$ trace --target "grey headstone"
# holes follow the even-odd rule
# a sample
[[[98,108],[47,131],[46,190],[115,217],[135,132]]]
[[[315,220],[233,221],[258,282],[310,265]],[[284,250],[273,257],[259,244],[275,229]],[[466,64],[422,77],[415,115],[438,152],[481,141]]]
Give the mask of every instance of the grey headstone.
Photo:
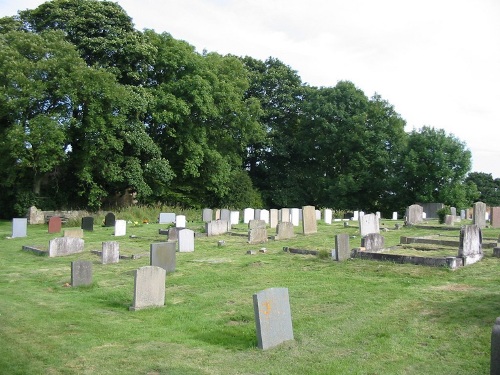
[[[168,241],[178,241],[178,234],[180,229],[178,228],[173,227],[168,229]]]
[[[259,209],[255,209],[254,212],[254,220],[261,220],[261,211],[263,210]]]
[[[415,204],[410,206],[409,206],[407,210],[407,224],[412,225],[414,225],[423,222],[423,207],[419,205]]]
[[[482,241],[482,236],[481,229],[478,225],[474,224],[472,225],[466,225],[461,228],[460,237],[460,242],[458,254],[458,257],[462,257],[464,260],[464,266],[472,264],[482,259],[483,258]]]
[[[166,272],[164,268],[153,266],[147,266],[139,268],[135,271],[133,304],[129,309],[133,311],[150,307],[162,307],[165,303],[165,286]]]
[[[220,220],[227,221],[225,222],[230,222],[230,210],[228,209],[222,209],[221,211],[221,215]]]
[[[450,207],[450,211],[452,216],[457,216],[457,211],[456,207]]]
[[[485,228],[486,224],[486,204],[482,202],[475,202],[473,206],[473,224],[478,225],[479,228]]]
[[[84,240],[80,238],[70,237],[60,237],[49,241],[49,257],[53,257],[64,256],[82,252],[84,251]]]
[[[160,243],[154,243],[150,245],[150,265],[160,267],[164,269],[168,273],[175,272],[176,266],[176,246],[175,242],[162,242]]]
[[[104,220],[104,226],[107,227],[114,227],[116,219],[114,214],[112,213],[107,213]]]
[[[88,261],[79,260],[71,262],[71,285],[74,287],[85,285],[90,285],[92,282],[92,262]]]
[[[280,211],[280,222],[291,222],[291,216],[290,209],[288,208],[282,208]]]
[[[491,334],[491,340],[490,361],[490,375],[500,375],[500,317],[497,317],[493,326]]]
[[[379,225],[379,220],[376,216],[375,214],[366,214],[359,217],[359,225],[361,236],[363,237],[371,233],[378,233],[380,232]]]
[[[176,221],[176,214],[174,213],[160,213],[159,218],[159,224],[166,224],[175,223]]]
[[[231,228],[230,224],[228,221],[222,220],[215,220],[217,221],[213,221],[206,223],[205,224],[205,233],[207,233],[207,236],[216,236],[224,234],[228,232]]]
[[[438,216],[437,211],[445,207],[443,203],[417,203],[422,207],[422,211],[426,214],[424,218],[431,219],[438,218]]]
[[[316,211],[314,206],[305,206],[302,208],[303,216],[302,223],[303,229],[303,233],[306,235],[310,234],[317,233],[317,226]]]
[[[272,229],[276,228],[279,221],[279,211],[276,209],[270,209],[269,214],[269,225]]]
[[[115,223],[115,228],[114,235],[117,236],[125,236],[126,234],[126,221],[124,220],[116,220]]]
[[[250,220],[248,224],[248,228],[251,229],[262,228],[266,228],[267,225],[266,224],[264,220]]]
[[[25,237],[27,236],[27,222],[28,222],[27,218],[14,218],[12,222],[12,238]]]
[[[115,241],[109,241],[105,242],[102,242],[102,251],[101,260],[102,264],[106,264],[117,263],[119,262],[119,243]]]
[[[500,228],[500,207],[491,207],[490,212],[490,223],[492,228]]]
[[[194,252],[194,231],[193,231],[189,229],[183,229],[178,231],[178,248],[179,252]]]
[[[455,217],[456,216],[450,215],[445,215],[445,225],[449,225],[450,226],[454,225]]]
[[[364,247],[367,252],[377,252],[383,249],[384,247],[384,237],[378,233],[370,233],[362,238],[361,242],[361,246]]]
[[[213,210],[209,208],[204,208],[202,211],[202,221],[207,222],[208,222],[212,221],[213,217]]]
[[[288,288],[268,288],[253,295],[253,299],[254,311],[258,344],[259,348],[265,350],[277,346],[284,342],[294,339],[289,299]]]
[[[466,210],[461,210],[460,214],[460,218],[463,220],[467,219],[466,218]]]
[[[349,235],[344,233],[343,234],[339,234],[335,236],[335,254],[334,259],[337,261],[342,261],[350,258],[351,257],[351,253],[349,241]]]
[[[290,222],[282,222],[277,225],[276,232],[275,240],[280,240],[293,238],[295,236],[294,231],[294,227],[292,223]]]
[[[249,229],[248,234],[248,243],[250,244],[254,244],[263,243],[268,241],[267,230],[264,226],[264,228],[260,227],[256,227],[258,228]]]
[[[93,231],[94,223],[94,218],[92,217],[83,217],[81,223],[81,229],[85,231]]]

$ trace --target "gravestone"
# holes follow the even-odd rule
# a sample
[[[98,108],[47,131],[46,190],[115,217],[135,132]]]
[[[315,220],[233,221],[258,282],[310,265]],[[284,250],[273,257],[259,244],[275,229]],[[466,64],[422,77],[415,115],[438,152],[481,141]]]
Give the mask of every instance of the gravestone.
[[[85,231],[93,231],[94,223],[94,218],[92,217],[86,216],[88,217],[83,217],[81,221],[81,229]]]
[[[118,263],[119,261],[119,243],[115,241],[109,241],[105,242],[102,242],[102,246],[101,261],[102,264],[107,264]]]
[[[333,215],[333,211],[330,209],[325,209],[324,212],[324,223],[330,225],[332,224]]]
[[[287,341],[294,339],[288,290],[287,288],[268,288],[253,295],[253,301],[258,343],[258,347],[264,350],[269,349]]]
[[[84,229],[65,229],[63,232],[63,236],[66,237],[83,238],[84,235],[83,230]]]
[[[253,244],[263,243],[268,241],[266,222],[262,220],[251,220],[249,223],[248,239],[248,243]]]
[[[350,258],[351,256],[351,252],[349,242],[349,235],[344,233],[343,234],[339,234],[335,236],[335,245],[334,254],[332,254],[332,258],[333,258],[337,261],[343,261]]]
[[[264,209],[263,208],[260,212],[260,220],[262,220],[266,222],[266,224],[269,224],[269,217],[270,215],[268,210]]]
[[[431,219],[438,218],[438,214],[437,213],[440,209],[444,208],[444,204],[442,203],[420,203],[416,202],[422,207],[422,211],[426,214],[425,215],[424,219],[427,218]]]
[[[266,224],[265,221],[261,220],[250,220],[248,224],[248,228],[250,229],[261,228],[266,228]]]
[[[158,223],[161,224],[166,224],[175,223],[176,221],[176,214],[174,213],[160,213]]]
[[[230,225],[238,225],[239,223],[240,212],[238,211],[231,211],[230,216]]]
[[[317,233],[317,224],[315,208],[314,206],[303,206],[302,210],[303,214],[302,226],[304,235],[313,234],[313,233]]]
[[[315,210],[315,214],[316,218],[317,221],[321,220],[321,211],[319,210]]]
[[[175,226],[178,228],[186,228],[186,216],[184,215],[177,215],[176,218],[175,222]]]
[[[92,284],[92,262],[90,261],[79,260],[71,262],[71,283],[72,287],[84,286]]]
[[[230,229],[230,225],[228,221],[222,220],[215,220],[217,221],[213,221],[205,223],[205,233],[207,233],[207,236],[216,236],[221,235],[227,233]]]
[[[450,212],[452,216],[457,216],[457,211],[456,207],[450,207]]]
[[[490,221],[491,227],[496,228],[500,228],[500,207],[491,207],[490,212]]]
[[[423,222],[423,210],[422,206],[415,204],[410,206],[409,206],[407,210],[407,224],[410,225],[414,225]]]
[[[378,233],[370,233],[362,238],[361,242],[361,246],[365,248],[365,251],[370,252],[377,252],[383,249],[384,247],[384,237]]]
[[[281,212],[281,216],[280,221],[283,222],[291,222],[291,216],[290,209],[288,208],[283,208],[279,211]]]
[[[114,227],[116,219],[114,214],[110,212],[111,213],[107,213],[104,220],[104,226],[107,227]]]
[[[445,225],[452,226],[454,225],[455,220],[455,216],[451,215],[445,215]]]
[[[45,222],[45,216],[43,211],[38,209],[35,206],[31,206],[28,210],[27,216],[28,216],[27,220],[29,224],[44,224]]]
[[[352,220],[354,221],[358,221],[359,219],[359,211],[354,211],[352,216]]]
[[[182,229],[178,231],[178,251],[181,252],[194,252],[194,231],[189,229]]]
[[[59,237],[49,241],[49,249],[48,251],[49,257],[65,256],[74,254],[79,253],[84,251],[84,240],[80,238],[68,237]]]
[[[168,229],[168,241],[174,242],[178,240],[178,233],[180,229],[178,228],[173,227]]]
[[[126,221],[124,220],[116,220],[115,223],[115,228],[114,235],[117,236],[125,236],[126,234]]]
[[[294,227],[292,223],[290,222],[282,222],[277,224],[275,240],[280,240],[293,238],[295,236],[294,231]]]
[[[204,208],[202,211],[202,221],[207,222],[208,222],[212,221],[213,215],[213,210],[209,208]]]
[[[261,209],[255,209],[254,212],[254,218],[252,219],[257,220],[261,220]]]
[[[251,220],[254,220],[255,216],[255,210],[252,208],[245,208],[244,211],[244,221],[243,219],[244,224],[249,224],[247,223]]]
[[[397,220],[398,218],[398,213],[397,212],[393,212],[392,216],[392,220]]]
[[[460,213],[460,216],[461,220],[465,220],[466,218],[466,210],[464,210],[462,209]]]
[[[359,217],[359,223],[360,233],[362,237],[363,237],[371,233],[378,233],[380,232],[379,225],[379,221],[375,214],[366,214],[364,215]]]
[[[473,224],[478,225],[479,228],[485,228],[486,224],[486,204],[482,202],[475,202],[473,206]]]
[[[164,268],[153,266],[147,266],[139,268],[135,271],[134,284],[134,291],[133,304],[128,310],[135,311],[143,308],[156,307],[163,307],[165,304],[165,286],[166,272]]]
[[[290,219],[293,225],[295,226],[299,226],[300,218],[300,210],[297,208],[293,208],[291,209],[290,210]]]
[[[221,211],[220,209],[216,209],[215,212],[215,220],[220,220],[221,218]]]
[[[227,221],[225,222],[230,222],[230,210],[228,209],[222,209],[221,211],[221,215],[220,220]]]
[[[55,216],[51,216],[48,223],[48,233],[52,234],[55,233],[61,233],[62,223],[61,217]]]
[[[500,374],[500,317],[497,317],[493,326],[491,334],[490,362],[490,375],[496,375]]]
[[[279,220],[279,211],[276,209],[270,209],[269,214],[269,224],[270,228],[274,229],[277,227]]]
[[[26,237],[27,235],[27,222],[28,222],[27,218],[13,218],[12,225],[12,238]]]
[[[166,273],[170,273],[175,272],[176,266],[176,244],[173,242],[162,242],[158,243],[154,243],[150,245],[150,265],[160,267],[165,269]]]
[[[466,225],[461,228],[460,235],[460,241],[458,253],[458,257],[462,257],[464,266],[472,264],[482,259],[483,258],[482,243],[482,237],[481,228],[476,224],[471,225]]]

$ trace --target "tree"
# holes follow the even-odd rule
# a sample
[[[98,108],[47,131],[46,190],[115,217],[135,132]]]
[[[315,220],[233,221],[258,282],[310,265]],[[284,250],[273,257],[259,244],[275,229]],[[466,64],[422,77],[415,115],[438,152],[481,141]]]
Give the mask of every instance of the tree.
[[[500,206],[500,179],[493,179],[492,175],[487,173],[479,172],[470,172],[465,180],[467,183],[471,183],[476,186],[478,191],[478,195],[477,200],[481,201],[491,206]]]

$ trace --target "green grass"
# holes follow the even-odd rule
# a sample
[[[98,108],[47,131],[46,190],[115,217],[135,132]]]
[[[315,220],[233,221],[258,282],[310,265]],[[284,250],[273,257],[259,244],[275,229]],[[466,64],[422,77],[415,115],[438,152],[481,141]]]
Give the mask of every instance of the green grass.
[[[95,232],[85,232],[85,253],[52,259],[21,251],[22,245],[46,246],[53,235],[47,234],[47,225],[29,226],[27,238],[6,239],[11,233],[11,222],[0,222],[0,373],[13,374],[332,374],[484,374],[489,372],[490,334],[495,318],[500,315],[500,259],[492,257],[492,249],[485,249],[486,256],[480,263],[454,271],[446,269],[354,259],[339,264],[321,256],[289,254],[282,250],[284,246],[328,252],[334,245],[334,234],[349,233],[352,248],[360,245],[359,231],[354,224],[345,228],[342,223],[318,225],[318,234],[303,236],[298,228],[294,239],[250,246],[244,237],[224,236],[196,239],[195,253],[177,253],[177,271],[166,276],[166,307],[128,312],[133,296],[133,270],[149,264],[148,256],[105,266],[89,251],[100,250],[102,241],[118,240],[122,254],[148,253],[151,242],[166,240],[158,232],[159,224],[128,225],[126,237],[113,237],[113,228],[95,227]],[[257,349],[252,297],[253,293],[271,287],[288,287],[295,340],[267,352]],[[458,236],[459,227],[453,232],[414,228],[392,229],[395,223],[388,221],[382,225],[390,230],[383,233],[387,246],[398,245],[400,236],[445,235]],[[93,284],[88,287],[73,288],[65,286],[70,280],[70,262],[79,259],[91,260],[93,264]],[[486,229],[483,237],[498,238],[500,230]],[[246,256],[246,250],[256,250],[267,247],[267,253]],[[189,227],[202,228],[202,223],[190,222]],[[429,251],[407,250],[426,256]],[[221,248],[216,244],[221,238],[226,242]],[[238,225],[237,230],[245,232],[245,225]]]

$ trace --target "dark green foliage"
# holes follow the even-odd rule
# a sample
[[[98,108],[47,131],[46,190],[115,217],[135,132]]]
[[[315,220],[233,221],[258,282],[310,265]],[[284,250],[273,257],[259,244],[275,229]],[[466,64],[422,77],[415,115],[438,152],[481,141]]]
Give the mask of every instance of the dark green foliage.
[[[450,215],[451,213],[451,208],[448,206],[446,206],[442,208],[438,210],[437,209],[438,220],[440,224],[444,224],[445,222],[446,215]]]
[[[491,174],[484,173],[478,172],[469,173],[465,181],[468,183],[474,184],[477,188],[478,192],[478,196],[476,198],[477,201],[481,201],[485,203],[490,206],[500,206],[500,178],[494,179]]]

